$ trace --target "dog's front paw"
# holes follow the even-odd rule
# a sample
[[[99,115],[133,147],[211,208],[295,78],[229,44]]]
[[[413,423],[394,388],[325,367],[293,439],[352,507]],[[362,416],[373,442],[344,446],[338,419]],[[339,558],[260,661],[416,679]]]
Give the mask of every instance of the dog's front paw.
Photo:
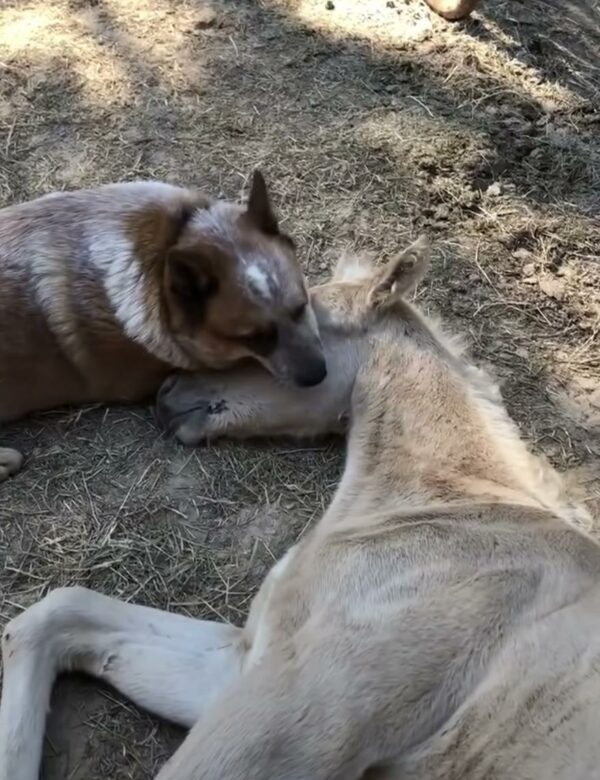
[[[21,454],[16,450],[9,448],[4,448],[0,447],[0,482],[17,473],[21,468],[23,459]]]

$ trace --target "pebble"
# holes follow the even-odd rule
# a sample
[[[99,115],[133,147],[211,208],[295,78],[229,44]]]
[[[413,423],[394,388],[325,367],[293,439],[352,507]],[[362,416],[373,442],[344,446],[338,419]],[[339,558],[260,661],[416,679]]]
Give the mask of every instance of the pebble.
[[[513,256],[517,259],[524,261],[528,261],[532,257],[532,253],[528,250],[522,247],[517,249],[513,252]]]
[[[548,297],[557,300],[561,300],[564,296],[565,293],[564,284],[561,280],[550,277],[545,277],[539,280],[539,284],[541,291]]]
[[[502,187],[499,182],[495,182],[487,187],[486,194],[491,197],[499,197],[502,193]]]
[[[211,9],[207,8],[202,10],[199,17],[196,22],[194,26],[196,30],[203,30],[208,29],[212,27],[216,24],[217,20],[217,16],[216,12]]]
[[[522,272],[525,277],[530,277],[534,275],[535,273],[535,264],[533,263],[528,263],[522,267]],[[516,257],[516,252],[515,255]]]

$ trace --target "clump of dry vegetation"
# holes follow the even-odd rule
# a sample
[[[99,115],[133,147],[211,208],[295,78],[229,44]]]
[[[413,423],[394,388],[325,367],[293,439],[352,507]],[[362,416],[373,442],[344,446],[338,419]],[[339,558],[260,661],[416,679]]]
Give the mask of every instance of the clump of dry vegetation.
[[[265,166],[287,226],[298,239],[307,271],[314,281],[324,277],[337,250],[349,244],[389,255],[410,236],[426,229],[439,246],[433,275],[420,297],[471,338],[474,353],[500,376],[509,408],[535,446],[561,468],[575,468],[590,508],[597,508],[600,494],[600,211],[600,20],[591,2],[484,0],[470,20],[452,26],[433,16],[420,0],[266,0],[258,6],[232,0],[69,0],[5,0],[0,11],[0,206],[48,191],[134,178],[158,178],[205,187],[215,193],[237,196],[254,165]],[[266,567],[321,513],[340,475],[339,444],[218,445],[191,451],[161,437],[149,410],[113,408],[47,414],[2,430],[3,443],[20,447],[28,456],[27,470],[0,488],[1,615],[4,621],[52,586],[78,582],[120,597],[200,615],[241,621]],[[181,735],[136,711],[112,692],[80,680],[59,686],[47,750],[47,778],[148,778]]]

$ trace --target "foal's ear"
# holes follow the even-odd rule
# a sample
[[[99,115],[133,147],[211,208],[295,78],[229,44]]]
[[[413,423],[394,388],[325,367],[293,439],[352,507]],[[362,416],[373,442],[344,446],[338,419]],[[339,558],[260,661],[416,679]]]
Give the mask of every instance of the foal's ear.
[[[405,296],[412,291],[425,275],[428,269],[430,260],[430,246],[425,236],[421,237],[407,248],[399,255],[393,258],[376,276],[368,295],[368,300],[371,305],[376,306],[396,298]]]

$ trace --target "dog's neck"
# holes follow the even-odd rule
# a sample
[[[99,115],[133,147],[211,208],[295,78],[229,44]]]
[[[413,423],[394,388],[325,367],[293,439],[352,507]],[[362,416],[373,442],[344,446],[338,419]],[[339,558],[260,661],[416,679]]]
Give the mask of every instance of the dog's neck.
[[[167,254],[193,216],[198,207],[195,203],[183,202],[170,214],[163,209],[149,208],[129,217],[127,236],[122,239],[134,244],[125,251],[106,254],[111,258],[109,267],[105,269],[104,286],[118,324],[130,339],[141,346],[156,358],[175,368],[190,369],[195,367],[193,360],[185,354],[171,333],[166,320],[162,292],[164,269]],[[200,206],[205,207],[201,201]]]
[[[165,321],[160,289],[153,276],[154,269],[142,268],[140,261],[136,256],[129,256],[125,262],[122,258],[116,258],[111,269],[105,278],[106,293],[112,306],[115,318],[127,337],[147,350],[151,355],[175,368],[186,369],[193,369],[194,365],[192,361],[178,345],[170,333]]]

